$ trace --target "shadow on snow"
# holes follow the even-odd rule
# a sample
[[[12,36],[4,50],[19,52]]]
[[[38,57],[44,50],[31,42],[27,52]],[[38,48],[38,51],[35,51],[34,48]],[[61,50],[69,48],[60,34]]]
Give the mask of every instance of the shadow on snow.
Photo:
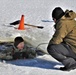
[[[8,61],[6,62],[8,63],[19,66],[24,66],[35,67],[47,69],[53,69],[58,70],[58,68],[54,68],[55,65],[62,65],[60,63],[53,61],[48,61],[43,59],[37,58],[33,59],[28,59],[24,60],[23,58],[23,60],[19,59],[21,60]]]

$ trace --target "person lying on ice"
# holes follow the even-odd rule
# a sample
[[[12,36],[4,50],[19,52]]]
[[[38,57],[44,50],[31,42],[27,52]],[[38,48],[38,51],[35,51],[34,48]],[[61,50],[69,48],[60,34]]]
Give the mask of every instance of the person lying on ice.
[[[66,10],[65,12],[61,9],[63,8],[57,7],[52,11],[52,17],[55,23],[55,28],[56,30],[53,36],[48,45],[47,50],[49,54],[64,65],[64,67],[60,67],[60,70],[66,71],[70,71],[71,70],[76,69],[76,23],[75,19],[76,17],[76,13],[71,10],[69,11],[70,10]]]
[[[23,59],[31,59],[35,57],[36,57],[36,51],[31,49],[31,48],[24,44],[24,41],[22,37],[16,37],[14,40],[14,45],[10,48],[7,50],[3,50],[5,51],[0,52],[0,59],[4,60],[2,59],[6,60],[10,60]]]

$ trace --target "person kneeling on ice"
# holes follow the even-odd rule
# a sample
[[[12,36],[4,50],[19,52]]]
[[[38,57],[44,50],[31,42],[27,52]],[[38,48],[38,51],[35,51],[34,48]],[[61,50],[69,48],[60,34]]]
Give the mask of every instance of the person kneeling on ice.
[[[14,45],[10,48],[7,50],[2,51],[0,54],[0,59],[4,60],[2,59],[6,60],[10,60],[23,59],[31,59],[35,57],[36,57],[36,51],[31,49],[31,48],[26,45],[25,44],[25,43],[22,37],[16,37],[14,40]]]
[[[75,17],[76,19],[76,13],[71,10],[69,11],[70,10],[66,10],[65,12],[61,9],[63,8],[57,7],[53,10],[52,15],[52,17],[55,23],[55,25],[54,25],[56,30],[53,36],[48,45],[47,50],[49,54],[64,65],[64,67],[60,67],[60,70],[66,71],[70,71],[71,70],[76,69],[76,22]]]

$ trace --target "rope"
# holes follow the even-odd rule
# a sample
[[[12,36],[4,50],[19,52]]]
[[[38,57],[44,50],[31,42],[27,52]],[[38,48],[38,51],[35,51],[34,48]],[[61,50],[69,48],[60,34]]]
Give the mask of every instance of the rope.
[[[49,44],[47,43],[41,43],[36,47],[36,51],[38,47],[45,44]]]

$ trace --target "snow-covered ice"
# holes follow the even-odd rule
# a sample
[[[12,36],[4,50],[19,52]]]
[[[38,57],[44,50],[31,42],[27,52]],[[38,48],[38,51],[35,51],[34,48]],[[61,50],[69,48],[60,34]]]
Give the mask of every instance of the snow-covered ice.
[[[67,9],[73,10],[76,11],[76,0],[71,0],[73,1],[69,0],[0,0],[0,40],[1,42],[6,41],[13,41],[16,36],[22,36],[27,42],[31,44],[35,47],[39,46],[40,49],[47,53],[46,47],[47,49],[47,43],[48,43],[54,33],[54,29],[53,26],[54,22],[52,21],[51,14],[52,10],[57,6],[58,6],[62,7],[64,11]],[[61,66],[63,66],[62,64],[58,62],[49,55],[47,54],[45,54],[45,55],[37,57],[37,58],[30,60],[18,60],[11,62],[6,63],[4,62],[0,62],[0,75],[22,75],[20,74],[25,75],[75,75],[76,71],[75,73],[76,70],[75,70],[68,72],[64,72],[59,70],[58,68]],[[38,26],[42,26],[45,28],[41,29],[33,27],[25,26],[26,29],[24,30],[20,30],[14,29],[14,26],[11,26],[8,24],[12,22],[20,19],[22,14],[25,15],[25,23],[34,25]],[[41,43],[46,43],[46,44],[42,44]],[[18,26],[19,25],[15,26],[18,27]],[[41,44],[42,45],[38,45],[40,44]]]

